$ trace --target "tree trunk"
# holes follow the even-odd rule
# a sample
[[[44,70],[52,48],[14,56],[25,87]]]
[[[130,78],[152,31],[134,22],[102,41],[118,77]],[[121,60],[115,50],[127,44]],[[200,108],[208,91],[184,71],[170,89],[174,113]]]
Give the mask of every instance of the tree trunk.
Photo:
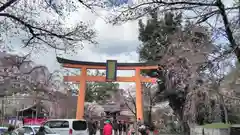
[[[3,98],[2,100],[1,111],[1,124],[3,127],[4,121],[4,116],[5,114],[4,107],[5,103]]]
[[[215,90],[219,97],[220,107],[221,112],[223,112],[224,118],[221,119],[224,119],[224,123],[228,123],[229,122],[227,108],[224,101],[224,95],[221,94],[219,90],[219,88],[220,84],[218,84],[216,88],[215,89]]]
[[[240,48],[238,46],[234,51],[236,55],[238,61],[240,64]]]
[[[228,41],[229,39],[230,46],[234,51],[235,54],[237,58],[239,63],[240,63],[240,49],[237,44],[235,39],[234,38],[233,33],[230,27],[231,26],[229,22],[227,14],[225,9],[225,5],[223,4],[222,0],[217,0],[216,3],[219,10],[219,12],[222,17],[223,23],[224,23],[225,31],[227,35]]]
[[[227,123],[229,122],[228,118],[228,114],[226,106],[222,95],[219,95],[220,102],[221,106],[220,109],[221,107],[221,111],[223,111],[224,115],[224,122]]]
[[[183,131],[185,135],[190,135],[190,128],[188,124],[188,122],[184,121],[183,120],[182,128],[183,126]]]
[[[152,122],[152,107],[151,103],[149,108],[148,115],[148,121],[150,125]]]
[[[179,119],[181,123],[181,127],[182,131],[184,134],[185,135],[190,135],[190,129],[189,125],[186,118],[185,120],[183,114],[182,110],[180,110],[178,111],[179,117]]]

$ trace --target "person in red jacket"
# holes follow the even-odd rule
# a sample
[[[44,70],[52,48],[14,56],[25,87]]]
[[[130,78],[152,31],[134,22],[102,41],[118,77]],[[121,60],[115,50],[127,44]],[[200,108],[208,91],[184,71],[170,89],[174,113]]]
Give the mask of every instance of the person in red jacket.
[[[110,124],[110,120],[106,120],[105,124],[106,123],[104,126],[103,131],[103,135],[112,135],[112,125]]]

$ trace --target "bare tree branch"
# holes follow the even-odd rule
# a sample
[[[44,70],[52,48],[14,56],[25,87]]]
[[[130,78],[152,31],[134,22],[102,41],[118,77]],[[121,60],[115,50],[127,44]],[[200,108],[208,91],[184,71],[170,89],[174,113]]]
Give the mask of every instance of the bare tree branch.
[[[235,100],[240,100],[240,98],[238,97],[229,96],[218,91],[217,92],[218,94],[228,99]],[[215,90],[211,90],[215,92],[217,91]]]
[[[84,2],[82,0],[78,0],[79,2],[80,3],[89,9],[93,10],[92,9],[92,7],[88,5]]]
[[[225,7],[221,0],[217,0],[216,4],[217,4],[219,11],[222,17],[223,22],[225,27],[226,33],[228,37],[228,39],[230,43],[230,45],[233,49],[235,53],[238,58],[238,59],[240,63],[240,49],[237,44],[233,36],[233,33],[230,28],[230,24],[226,13]]]
[[[5,3],[1,6],[0,7],[0,12],[4,11],[4,10],[10,6],[18,0],[7,0],[9,1]]]
[[[76,48],[82,48],[85,41],[92,44],[98,44],[94,39],[96,35],[95,31],[91,29],[88,25],[80,21],[78,21],[75,25],[70,27],[66,27],[64,23],[62,22],[62,18],[58,19],[54,19],[46,21],[37,19],[38,14],[44,13],[51,14],[48,10],[52,10],[56,11],[57,16],[65,16],[65,12],[74,12],[78,7],[76,4],[79,2],[74,2],[74,0],[70,1],[62,1],[56,5],[56,3],[49,3],[49,1],[37,2],[36,3],[24,0],[21,1],[24,3],[20,3],[19,0],[9,0],[5,4],[0,5],[0,16],[5,19],[1,19],[1,32],[7,35],[8,31],[11,36],[19,35],[23,35],[25,36],[20,36],[24,45],[20,44],[21,46],[26,47],[33,49],[39,48],[44,49],[48,49],[45,47],[49,47],[58,50],[75,52]],[[46,10],[45,4],[49,5],[51,6]],[[38,7],[37,9],[34,9],[34,5]],[[4,10],[8,7],[8,10]],[[68,8],[70,10],[64,10]],[[9,31],[15,31],[11,33]]]
[[[222,18],[223,22],[220,24],[223,24],[224,29],[222,29],[218,28],[225,33],[228,40],[230,44],[231,49],[235,51],[234,52],[240,62],[240,49],[233,35],[235,30],[231,30],[232,25],[230,19],[229,21],[230,16],[226,13],[229,11],[235,11],[233,10],[239,11],[240,8],[239,5],[235,5],[231,7],[227,7],[223,4],[222,0],[210,1],[187,1],[189,0],[181,1],[171,1],[155,0],[157,1],[143,2],[142,2],[133,6],[129,6],[126,10],[122,11],[118,16],[113,19],[112,23],[116,24],[118,23],[125,22],[129,20],[135,20],[153,11],[157,11],[161,13],[164,13],[170,11],[174,11],[179,12],[190,11],[196,12],[198,9],[200,14],[194,15],[193,16],[188,18],[193,20],[193,18],[196,23],[204,23],[211,24],[207,22],[209,19],[214,17],[219,18],[218,16],[219,14]],[[214,26],[211,27],[214,29]]]
[[[135,117],[136,117],[136,104],[135,99],[132,95],[129,89],[128,89],[125,91],[127,95],[124,95],[124,93],[120,93],[122,94],[124,99],[124,103],[128,109],[132,112]],[[130,105],[131,104],[133,105]]]
[[[130,8],[130,9],[134,9],[138,8],[142,6],[156,4],[160,4],[161,6],[161,4],[165,6],[170,6],[181,5],[179,6],[186,5],[201,6],[215,6],[217,5],[213,3],[209,3],[195,2],[180,1],[178,2],[167,2],[160,0],[155,0],[157,1],[148,2],[140,4],[136,6]]]
[[[7,17],[8,17],[18,22],[28,28],[29,32],[33,35],[32,36],[29,40],[25,46],[25,47],[28,46],[28,43],[35,38],[37,38],[43,41],[45,40],[43,40],[39,37],[38,36],[48,35],[49,36],[54,36],[59,38],[63,38],[69,40],[74,40],[73,38],[69,37],[67,37],[71,34],[69,33],[63,35],[54,33],[45,29],[44,29],[37,27],[31,25],[26,22],[25,22],[19,18],[13,15],[6,13],[0,13],[0,16]],[[59,48],[55,46],[51,46],[53,45],[47,43],[48,42],[44,42],[46,43],[50,46],[53,48],[55,48],[61,50],[65,50],[65,48]],[[33,30],[35,29],[43,32],[40,33],[37,33]],[[41,33],[44,32],[46,33]]]
[[[125,102],[125,104],[127,107],[132,113],[136,118],[136,112],[130,107],[128,103]]]

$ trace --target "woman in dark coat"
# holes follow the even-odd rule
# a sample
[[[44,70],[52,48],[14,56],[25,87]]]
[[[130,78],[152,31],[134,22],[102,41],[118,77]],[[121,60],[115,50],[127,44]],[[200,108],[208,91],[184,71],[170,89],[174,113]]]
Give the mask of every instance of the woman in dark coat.
[[[42,126],[41,126],[36,134],[37,135],[45,135],[45,131],[44,133],[45,128]]]
[[[93,124],[93,134],[96,135],[96,133],[98,129],[98,122],[96,120]]]
[[[122,125],[123,127],[123,131],[124,135],[127,135],[127,125],[125,121],[124,121]]]
[[[91,118],[89,122],[88,120],[88,125],[89,135],[94,135],[94,132],[95,128],[94,130],[95,126],[94,127],[95,124]]]
[[[114,120],[113,123],[114,135],[118,135],[118,124],[117,120]]]
[[[123,126],[121,122],[122,121],[119,121],[118,126],[119,135],[122,135]]]

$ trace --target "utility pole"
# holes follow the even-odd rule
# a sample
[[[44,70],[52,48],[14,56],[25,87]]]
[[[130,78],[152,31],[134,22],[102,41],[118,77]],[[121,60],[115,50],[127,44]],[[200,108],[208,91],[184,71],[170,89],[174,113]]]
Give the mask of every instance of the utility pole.
[[[4,107],[4,99],[2,99],[2,103],[1,108],[2,112],[1,110],[1,123],[3,127],[4,119],[4,112],[5,114]]]

